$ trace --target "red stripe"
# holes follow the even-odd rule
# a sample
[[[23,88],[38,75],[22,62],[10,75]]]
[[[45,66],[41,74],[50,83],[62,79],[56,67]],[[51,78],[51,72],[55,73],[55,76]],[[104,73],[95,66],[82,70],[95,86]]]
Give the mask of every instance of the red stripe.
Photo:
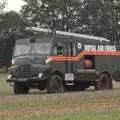
[[[111,52],[105,51],[84,51],[82,52],[76,56],[75,57],[63,56],[54,56],[50,57],[52,58],[52,61],[76,61],[81,59],[81,57],[83,57],[85,55],[98,55],[111,56],[119,56],[120,54],[120,52],[116,51]]]

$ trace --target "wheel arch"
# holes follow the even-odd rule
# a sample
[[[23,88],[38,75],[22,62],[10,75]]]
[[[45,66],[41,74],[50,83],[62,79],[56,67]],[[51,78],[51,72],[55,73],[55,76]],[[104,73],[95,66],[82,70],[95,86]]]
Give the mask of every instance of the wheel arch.
[[[110,72],[106,71],[103,71],[101,74],[103,73],[104,74],[108,75],[111,80],[113,80],[113,78]]]
[[[58,71],[54,71],[54,73],[53,71],[50,77],[50,79],[53,75],[57,75],[60,76],[63,80],[64,78],[64,74],[62,72]]]

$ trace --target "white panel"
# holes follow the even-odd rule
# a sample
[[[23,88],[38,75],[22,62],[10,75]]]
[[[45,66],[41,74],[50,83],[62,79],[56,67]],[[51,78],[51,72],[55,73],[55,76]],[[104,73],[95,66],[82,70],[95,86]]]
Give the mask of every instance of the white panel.
[[[74,74],[72,73],[66,73],[65,76],[65,81],[74,81]]]

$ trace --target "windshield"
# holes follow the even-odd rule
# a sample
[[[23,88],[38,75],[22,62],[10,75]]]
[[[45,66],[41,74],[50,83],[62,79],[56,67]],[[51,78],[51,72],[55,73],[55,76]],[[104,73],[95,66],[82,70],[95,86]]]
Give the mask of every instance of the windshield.
[[[17,45],[16,44],[15,49],[14,56],[19,56],[24,55],[29,53],[30,49],[30,45],[26,45],[21,44]]]
[[[14,56],[19,56],[29,54],[41,54],[48,55],[50,52],[51,47],[51,43],[46,43],[48,42],[44,43],[37,43],[27,44],[29,45],[25,44],[20,44],[15,46],[15,49]]]
[[[33,43],[31,53],[34,54],[43,54],[48,55],[50,53],[51,45],[50,43]]]

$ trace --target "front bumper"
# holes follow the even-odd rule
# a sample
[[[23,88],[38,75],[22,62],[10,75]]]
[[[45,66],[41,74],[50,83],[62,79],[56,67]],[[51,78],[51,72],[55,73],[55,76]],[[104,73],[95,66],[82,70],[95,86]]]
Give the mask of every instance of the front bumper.
[[[9,86],[13,87],[16,83],[22,84],[30,88],[38,88],[42,90],[45,89],[46,85],[46,80],[48,79],[38,78],[10,78],[12,79],[7,79],[6,81],[9,85]]]
[[[37,78],[13,78],[5,80],[8,82],[23,82],[36,81],[41,81],[43,79]]]
[[[39,79],[39,77],[35,77],[25,78],[20,78],[12,77],[7,79],[6,82],[37,82],[44,81],[48,80],[48,76],[43,76],[45,75],[41,76]]]

